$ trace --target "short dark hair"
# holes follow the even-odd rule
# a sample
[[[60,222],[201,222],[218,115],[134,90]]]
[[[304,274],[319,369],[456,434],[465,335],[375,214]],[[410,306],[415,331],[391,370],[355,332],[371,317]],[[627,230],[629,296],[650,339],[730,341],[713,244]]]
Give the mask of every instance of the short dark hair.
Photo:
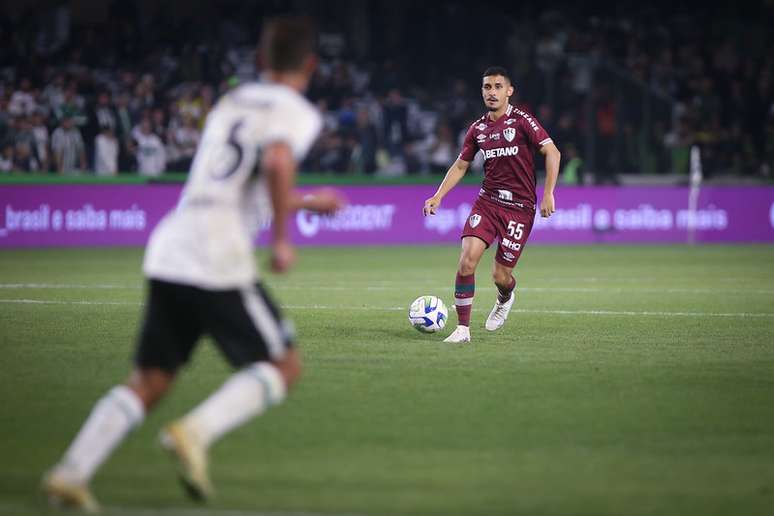
[[[286,72],[300,69],[306,59],[315,53],[317,38],[317,31],[314,23],[309,17],[291,16],[283,16],[271,19],[265,24],[259,46],[259,50],[265,68],[279,72]]]
[[[489,66],[484,72],[482,76],[483,77],[499,75],[505,77],[509,83],[513,82],[508,71],[504,67],[498,66]]]

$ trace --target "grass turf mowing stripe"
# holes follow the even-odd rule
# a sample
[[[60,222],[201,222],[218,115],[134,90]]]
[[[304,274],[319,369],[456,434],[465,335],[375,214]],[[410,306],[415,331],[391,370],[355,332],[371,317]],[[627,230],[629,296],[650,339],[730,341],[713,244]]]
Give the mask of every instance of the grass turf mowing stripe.
[[[760,312],[681,312],[659,311],[625,311],[603,310],[547,310],[525,309],[512,309],[513,313],[565,315],[643,316],[682,317],[731,317],[754,318],[774,318],[774,313]],[[131,306],[142,306],[142,303],[128,302],[93,301],[68,301],[21,299],[0,299],[0,303],[15,304],[64,305],[108,305]],[[407,309],[403,307],[348,306],[317,305],[282,305],[283,309],[296,310],[343,310],[400,311]],[[479,312],[489,311],[481,308],[473,310]]]

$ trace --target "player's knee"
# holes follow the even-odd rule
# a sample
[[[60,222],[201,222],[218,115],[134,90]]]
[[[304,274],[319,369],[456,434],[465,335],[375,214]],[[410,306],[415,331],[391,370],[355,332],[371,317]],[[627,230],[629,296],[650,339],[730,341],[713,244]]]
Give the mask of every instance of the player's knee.
[[[135,369],[130,375],[126,384],[140,399],[147,410],[153,408],[160,399],[164,396],[171,386],[174,380],[175,374],[159,369]]]
[[[302,370],[302,363],[299,352],[291,349],[283,359],[274,363],[282,376],[288,389],[299,380]]]

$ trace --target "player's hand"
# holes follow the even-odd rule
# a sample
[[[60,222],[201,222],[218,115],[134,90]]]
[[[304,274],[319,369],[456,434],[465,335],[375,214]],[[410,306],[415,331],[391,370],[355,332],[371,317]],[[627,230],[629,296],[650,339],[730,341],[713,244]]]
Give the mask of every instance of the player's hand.
[[[434,196],[426,200],[424,204],[423,211],[424,216],[431,215],[435,215],[438,207],[439,207],[441,202],[440,199]]]
[[[302,205],[305,209],[327,215],[332,214],[346,206],[347,202],[344,196],[336,190],[331,188],[320,188],[305,196]]]
[[[271,270],[276,273],[283,273],[288,271],[292,266],[295,263],[296,257],[295,249],[289,241],[281,241],[275,242],[272,246]]]
[[[542,200],[540,204],[540,212],[542,217],[547,218],[551,216],[555,211],[555,204],[554,197],[552,193],[544,193]]]

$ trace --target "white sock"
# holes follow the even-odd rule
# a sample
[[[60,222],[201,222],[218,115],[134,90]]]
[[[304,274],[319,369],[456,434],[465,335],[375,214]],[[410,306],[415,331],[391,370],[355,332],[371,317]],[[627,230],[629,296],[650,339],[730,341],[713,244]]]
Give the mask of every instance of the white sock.
[[[249,366],[232,375],[220,388],[183,418],[183,425],[196,436],[204,446],[208,446],[226,433],[264,412],[269,407],[280,403],[285,399],[286,393],[285,382],[278,369],[268,362],[260,362]]]
[[[142,422],[145,412],[142,402],[132,390],[122,384],[113,388],[97,402],[57,468],[61,473],[71,477],[74,481],[88,483],[97,469],[130,431]]]

